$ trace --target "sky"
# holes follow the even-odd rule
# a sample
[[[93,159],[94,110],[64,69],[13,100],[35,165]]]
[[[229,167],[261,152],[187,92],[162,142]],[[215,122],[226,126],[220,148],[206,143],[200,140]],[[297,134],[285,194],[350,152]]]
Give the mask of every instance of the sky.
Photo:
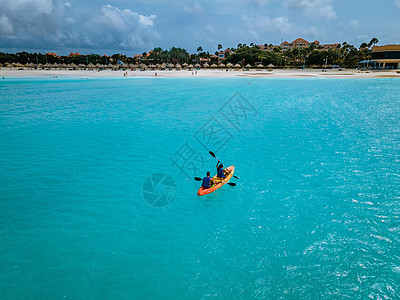
[[[194,54],[199,46],[213,54],[220,43],[224,48],[235,47],[239,44],[279,44],[283,41],[292,41],[299,37],[311,41],[318,40],[321,44],[346,42],[357,47],[375,37],[379,40],[378,45],[393,44],[400,44],[400,0],[220,0],[216,1],[166,0],[38,0],[0,0],[0,51],[12,53],[23,51],[34,52],[53,52],[62,55],[78,51],[82,54],[96,53],[109,55],[119,53],[131,56],[159,47],[166,49],[173,47],[181,47]]]

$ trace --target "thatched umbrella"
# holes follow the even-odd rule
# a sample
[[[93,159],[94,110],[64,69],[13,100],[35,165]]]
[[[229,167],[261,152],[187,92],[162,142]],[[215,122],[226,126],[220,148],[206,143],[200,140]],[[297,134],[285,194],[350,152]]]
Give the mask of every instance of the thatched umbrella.
[[[218,66],[223,67],[225,67],[225,65],[226,64],[222,63]]]
[[[27,67],[32,69],[33,68],[35,67],[35,64],[31,63],[29,63],[28,62]]]
[[[182,65],[184,68],[188,67],[188,64],[187,63],[183,63]]]
[[[270,72],[271,70],[271,68],[276,67],[271,63],[267,66],[269,69]]]
[[[182,69],[182,67],[179,63],[175,65],[175,68],[178,69]]]
[[[133,64],[131,64],[128,66],[132,69],[137,68],[137,65]]]
[[[213,68],[217,68],[218,67],[217,64],[215,64],[215,63],[210,66]]]
[[[144,70],[145,69],[148,67],[143,63],[141,65],[140,63],[140,68]]]
[[[37,66],[38,69],[42,69],[43,68],[43,64],[39,63]]]
[[[0,63],[0,68],[3,67],[3,64]]]
[[[248,64],[244,67],[249,68],[253,67],[249,64]]]
[[[189,63],[188,68],[193,68],[194,67],[191,63],[190,65]]]
[[[95,67],[95,65],[91,63],[87,65],[87,68],[92,69],[96,68]]]
[[[234,66],[233,65],[232,63],[227,63],[227,65],[226,66],[230,68]]]
[[[97,68],[99,68],[97,69],[104,67],[99,63],[98,63],[94,66]]]
[[[168,66],[170,69],[174,68],[175,65],[171,63],[169,63]]]
[[[152,64],[151,63],[148,67],[152,69],[155,69],[156,67],[156,65]]]
[[[238,63],[233,66],[236,68],[241,68],[241,65]]]
[[[265,67],[261,64],[258,64],[257,66],[258,68],[262,68]]]
[[[78,66],[79,69],[82,69],[87,68],[85,67],[87,66],[82,63],[81,62]]]
[[[206,63],[202,66],[205,68],[209,67],[209,65],[210,64]]]
[[[60,67],[64,68],[65,69],[69,66],[65,63],[63,63]]]
[[[194,67],[199,68],[202,66],[198,63],[197,62],[194,66]]]

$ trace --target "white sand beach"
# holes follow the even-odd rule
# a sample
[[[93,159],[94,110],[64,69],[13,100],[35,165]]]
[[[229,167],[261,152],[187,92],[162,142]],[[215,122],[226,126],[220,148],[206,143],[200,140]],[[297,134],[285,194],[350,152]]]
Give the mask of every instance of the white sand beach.
[[[325,70],[319,69],[271,69],[250,69],[249,71],[230,69],[201,69],[196,71],[188,70],[129,70],[125,71],[121,70],[116,71],[112,70],[104,70],[100,71],[96,70],[55,70],[53,69],[49,70],[11,69],[2,67],[0,70],[0,78],[14,77],[74,77],[81,78],[104,77],[157,77],[174,77],[235,77],[286,78],[400,78],[400,70],[365,70],[343,69],[344,70],[332,69]]]

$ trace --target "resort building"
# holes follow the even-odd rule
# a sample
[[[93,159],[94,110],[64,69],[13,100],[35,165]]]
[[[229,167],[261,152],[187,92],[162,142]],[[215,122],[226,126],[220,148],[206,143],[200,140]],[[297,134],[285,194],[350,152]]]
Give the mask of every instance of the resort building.
[[[280,44],[281,49],[282,48],[284,52],[288,50],[297,49],[303,49],[307,48],[312,44],[319,45],[319,41],[309,42],[304,39],[300,38],[297,38],[297,39],[290,43],[286,41]]]
[[[386,45],[382,46],[376,46],[372,47],[372,53],[371,60],[376,63],[378,68],[381,69],[400,69],[400,45]]]

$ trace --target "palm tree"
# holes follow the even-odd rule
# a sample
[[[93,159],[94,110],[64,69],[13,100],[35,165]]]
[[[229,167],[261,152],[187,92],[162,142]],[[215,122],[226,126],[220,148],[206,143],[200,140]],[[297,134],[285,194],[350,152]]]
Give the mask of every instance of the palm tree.
[[[220,44],[218,44],[218,50],[221,50],[222,49],[222,45]]]
[[[200,62],[200,56],[199,52],[202,52],[203,50],[203,49],[200,45],[197,49],[198,62],[199,60]]]
[[[380,41],[376,38],[372,38],[370,42],[368,43],[368,47],[371,47],[373,45],[374,46]]]

